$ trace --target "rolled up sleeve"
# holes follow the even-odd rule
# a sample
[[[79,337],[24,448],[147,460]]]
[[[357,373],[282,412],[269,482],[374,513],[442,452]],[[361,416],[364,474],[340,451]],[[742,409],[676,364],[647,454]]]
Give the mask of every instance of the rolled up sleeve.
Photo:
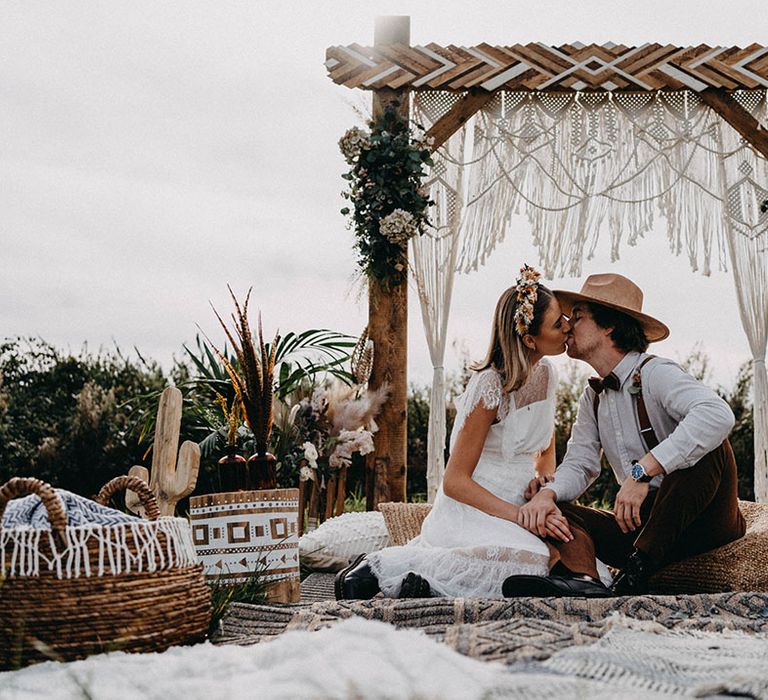
[[[643,388],[650,411],[652,402],[678,424],[670,434],[655,447],[651,449],[651,453],[668,473],[693,466],[705,455],[721,444],[733,428],[735,421],[733,413],[727,403],[713,390],[692,377],[676,364],[671,362],[652,363],[643,382]]]
[[[594,393],[592,389],[586,388],[579,402],[577,417],[567,447],[565,456],[555,472],[554,481],[543,487],[554,491],[558,501],[570,501],[582,495],[599,475],[602,451],[597,424],[594,414]]]

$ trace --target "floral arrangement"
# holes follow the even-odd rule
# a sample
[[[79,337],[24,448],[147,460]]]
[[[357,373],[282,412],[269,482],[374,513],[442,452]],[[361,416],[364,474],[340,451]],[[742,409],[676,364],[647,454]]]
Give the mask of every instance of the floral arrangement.
[[[295,474],[301,482],[313,481],[323,489],[326,479],[339,470],[350,466],[353,454],[366,455],[374,451],[373,435],[377,429],[375,420],[389,394],[388,385],[383,385],[376,391],[365,390],[372,369],[374,348],[366,326],[350,355],[350,373],[355,382],[353,386],[338,380],[328,387],[317,388],[293,405],[281,429],[291,433],[294,447],[282,456],[281,471]]]
[[[536,302],[538,294],[538,281],[540,277],[540,273],[526,264],[520,269],[520,278],[518,278],[516,285],[516,292],[517,308],[514,315],[516,333],[521,337],[527,334],[534,317],[534,306]]]
[[[404,252],[409,238],[423,233],[428,225],[427,209],[433,203],[420,185],[428,166],[432,166],[430,140],[423,134],[420,139],[413,136],[406,120],[397,111],[399,104],[395,101],[388,104],[380,118],[370,123],[370,133],[355,127],[349,129],[339,141],[340,150],[351,169],[341,177],[349,181],[349,189],[341,194],[353,205],[340,210],[342,214],[350,217],[350,225],[355,229],[359,266],[366,275],[390,286],[396,286],[407,278]]]
[[[336,382],[329,388],[316,388],[310,397],[304,398],[292,407],[289,420],[294,430],[296,447],[282,458],[282,471],[296,471],[300,481],[314,480],[321,488],[325,488],[326,480],[340,469],[350,466],[353,454],[366,455],[374,451],[373,435],[377,429],[375,418],[388,396],[388,386],[383,386],[376,391],[365,391]]]

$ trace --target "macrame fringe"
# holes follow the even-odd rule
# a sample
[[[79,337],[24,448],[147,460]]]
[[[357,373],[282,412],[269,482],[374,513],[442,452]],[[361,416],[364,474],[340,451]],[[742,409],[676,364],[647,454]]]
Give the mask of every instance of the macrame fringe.
[[[14,528],[0,530],[0,570],[7,577],[37,577],[44,571],[53,572],[58,579],[124,574],[135,572],[147,572],[195,566],[198,562],[188,521],[181,518],[164,517],[152,522],[139,521],[108,526],[71,526],[66,528],[67,545],[63,547],[56,542],[51,530],[32,528]],[[99,546],[94,569],[92,553],[95,543]]]
[[[441,367],[453,272],[447,265],[452,259],[460,272],[476,271],[506,236],[517,213],[527,217],[545,276],[581,276],[583,262],[592,258],[602,235],[608,234],[612,261],[618,260],[624,243],[633,246],[651,230],[658,213],[665,218],[670,252],[687,257],[691,269],[705,274],[732,267],[742,321],[754,359],[755,487],[757,501],[768,501],[768,376],[765,369],[768,317],[768,216],[758,205],[768,197],[768,164],[691,91],[646,93],[500,93],[448,143],[468,142],[467,152],[446,146],[436,153],[431,192],[437,203],[435,235],[414,242],[415,274],[433,367]],[[442,373],[435,371],[433,410],[430,419],[429,493],[442,474],[442,450],[437,458],[437,440],[444,436],[444,410],[436,393],[444,392]],[[433,123],[451,107],[443,93],[421,93],[415,98],[416,110],[427,123]],[[768,90],[734,92],[734,98],[764,126],[768,126]],[[444,237],[452,231],[451,247],[446,249]],[[462,214],[462,190],[466,186],[467,197]]]

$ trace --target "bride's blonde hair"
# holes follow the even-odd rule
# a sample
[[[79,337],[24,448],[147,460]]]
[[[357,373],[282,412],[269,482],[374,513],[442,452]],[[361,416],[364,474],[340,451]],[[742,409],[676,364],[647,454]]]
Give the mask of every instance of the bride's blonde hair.
[[[536,336],[540,332],[543,319],[553,297],[551,290],[537,282],[535,286],[537,292],[532,314],[525,333],[521,336],[517,330],[515,314],[520,304],[518,292],[519,285],[512,286],[503,292],[496,305],[489,348],[483,361],[472,366],[473,370],[481,370],[492,367],[499,373],[504,392],[514,391],[521,387],[527,380],[532,368],[531,357],[532,351],[523,342],[524,335]]]

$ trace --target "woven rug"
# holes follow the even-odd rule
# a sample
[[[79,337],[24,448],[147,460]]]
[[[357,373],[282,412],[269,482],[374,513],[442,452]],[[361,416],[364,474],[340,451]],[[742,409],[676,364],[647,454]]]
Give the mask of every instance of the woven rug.
[[[559,650],[593,643],[603,638],[618,615],[623,619],[656,624],[657,629],[698,632],[734,631],[752,634],[768,634],[768,593],[727,593],[694,595],[626,597],[603,599],[566,598],[528,598],[501,600],[435,598],[429,599],[402,600],[379,598],[368,601],[325,601],[293,606],[264,606],[233,604],[214,643],[248,645],[271,639],[286,631],[295,630],[313,631],[329,627],[343,620],[355,617],[386,622],[401,628],[417,628],[464,655],[484,660],[498,660],[508,664],[547,659]]]

